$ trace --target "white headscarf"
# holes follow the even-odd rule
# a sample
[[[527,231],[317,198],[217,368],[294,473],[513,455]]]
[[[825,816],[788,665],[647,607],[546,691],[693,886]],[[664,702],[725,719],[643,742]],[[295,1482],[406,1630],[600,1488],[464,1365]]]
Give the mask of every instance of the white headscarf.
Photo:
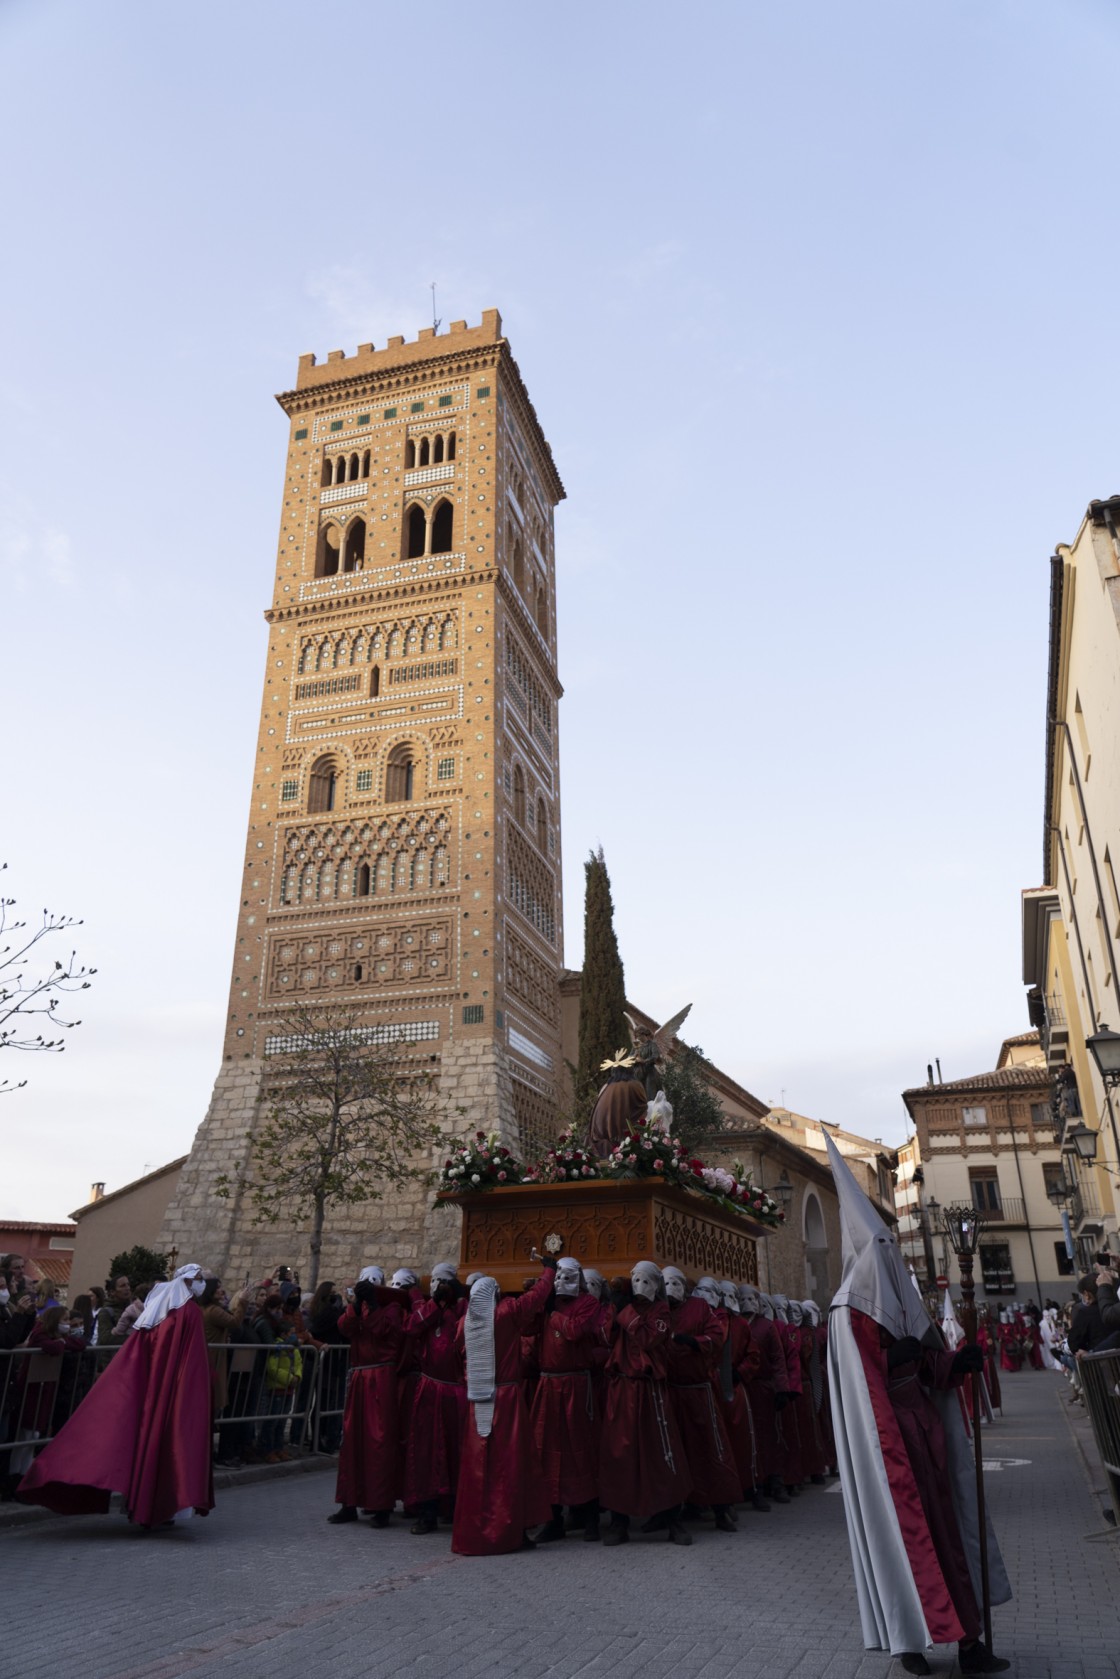
[[[759,1303],[759,1313],[768,1321],[775,1321],[776,1317],[775,1305],[771,1296],[760,1291],[758,1295]]]
[[[737,1285],[729,1280],[724,1280],[719,1283],[719,1290],[723,1307],[735,1315],[741,1315],[741,1310]]]
[[[601,1303],[607,1300],[609,1296],[609,1290],[605,1278],[597,1271],[593,1269],[584,1269],[584,1279],[589,1292],[593,1294]]]
[[[660,1268],[654,1262],[642,1260],[635,1263],[631,1270],[631,1280],[638,1279],[654,1285],[656,1298],[664,1298],[665,1294],[663,1274]]]
[[[795,1300],[789,1300],[786,1305],[787,1321],[791,1326],[800,1326],[803,1319],[803,1310],[800,1302]]]
[[[457,1268],[452,1262],[438,1262],[432,1269],[430,1274],[432,1281],[455,1281],[457,1277]]]
[[[802,1309],[803,1317],[811,1326],[816,1327],[821,1319],[821,1312],[815,1301],[805,1300],[800,1303]]]
[[[776,1293],[770,1296],[773,1308],[774,1315],[777,1320],[783,1323],[789,1323],[788,1308],[789,1304],[788,1297]]]
[[[199,1264],[190,1263],[178,1269],[171,1280],[154,1284],[134,1325],[135,1330],[151,1329],[158,1326],[172,1311],[181,1307],[195,1296],[194,1280],[200,1278],[203,1269]]]
[[[407,1268],[402,1268],[395,1271],[392,1276],[390,1286],[399,1289],[407,1289],[416,1286],[417,1278],[414,1272]]]
[[[741,1311],[744,1315],[757,1316],[763,1312],[762,1298],[756,1286],[748,1283],[739,1285],[738,1290]]]
[[[358,1281],[367,1281],[379,1286],[384,1286],[384,1273],[382,1267],[375,1265],[370,1265],[361,1270]]]
[[[692,1291],[694,1297],[698,1297],[705,1301],[711,1308],[718,1309],[721,1305],[719,1286],[713,1277],[705,1276],[698,1281]]]
[[[496,1351],[494,1325],[496,1304],[499,1291],[497,1280],[480,1274],[472,1284],[464,1325],[468,1400],[473,1401],[473,1417],[477,1433],[482,1438],[488,1438],[492,1429],[496,1383]]]

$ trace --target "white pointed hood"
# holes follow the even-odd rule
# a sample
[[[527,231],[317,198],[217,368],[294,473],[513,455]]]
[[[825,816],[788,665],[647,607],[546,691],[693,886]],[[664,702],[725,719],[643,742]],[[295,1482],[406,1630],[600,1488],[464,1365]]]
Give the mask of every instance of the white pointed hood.
[[[965,1332],[956,1315],[950,1290],[946,1289],[944,1296],[943,1314],[941,1327],[947,1344],[951,1350],[955,1350],[965,1339]]]
[[[912,1282],[894,1237],[856,1180],[839,1150],[825,1129],[825,1143],[838,1194],[842,1237],[842,1282],[831,1303],[831,1309],[846,1305],[872,1318],[898,1340],[911,1335],[921,1340],[934,1326]]]

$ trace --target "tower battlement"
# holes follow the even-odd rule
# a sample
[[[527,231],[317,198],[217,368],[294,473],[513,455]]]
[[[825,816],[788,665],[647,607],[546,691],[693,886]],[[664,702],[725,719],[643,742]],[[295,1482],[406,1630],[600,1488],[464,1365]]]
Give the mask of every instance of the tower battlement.
[[[380,351],[373,343],[360,344],[353,355],[347,356],[343,350],[331,350],[321,364],[314,353],[307,353],[299,357],[296,389],[300,391],[346,378],[389,371],[428,361],[442,350],[460,351],[493,346],[502,340],[501,313],[496,309],[483,310],[480,326],[469,327],[466,321],[453,321],[445,333],[438,333],[434,327],[420,328],[416,340],[408,341],[402,336],[391,336]]]

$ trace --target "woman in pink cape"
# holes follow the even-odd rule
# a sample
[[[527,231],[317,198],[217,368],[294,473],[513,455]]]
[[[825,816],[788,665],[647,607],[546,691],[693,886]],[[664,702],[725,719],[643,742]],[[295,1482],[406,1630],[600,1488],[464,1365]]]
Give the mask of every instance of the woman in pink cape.
[[[19,1501],[42,1505],[58,1514],[107,1513],[113,1493],[121,1494],[128,1519],[150,1529],[188,1511],[206,1515],[212,1507],[210,1373],[198,1295],[204,1286],[199,1265],[182,1266],[171,1281],[153,1286],[134,1329],[60,1433],[42,1451],[16,1490]]]

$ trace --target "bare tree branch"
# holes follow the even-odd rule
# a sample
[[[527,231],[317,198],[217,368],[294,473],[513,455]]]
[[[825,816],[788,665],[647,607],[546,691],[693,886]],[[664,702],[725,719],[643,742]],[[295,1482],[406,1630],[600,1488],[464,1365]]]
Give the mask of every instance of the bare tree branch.
[[[63,995],[88,989],[96,969],[79,964],[75,950],[63,961],[55,958],[45,972],[29,971],[28,964],[50,956],[37,948],[43,940],[82,924],[81,920],[43,909],[41,923],[32,930],[27,922],[12,917],[16,899],[0,895],[0,1050],[59,1053],[66,1047],[64,1038],[50,1036],[30,1024],[38,1016],[45,1020],[47,1033],[70,1030],[82,1023],[79,1019],[66,1019],[58,1011]],[[16,1081],[0,1079],[0,1095],[25,1087],[26,1079]],[[7,863],[0,865],[0,872],[7,871]]]

